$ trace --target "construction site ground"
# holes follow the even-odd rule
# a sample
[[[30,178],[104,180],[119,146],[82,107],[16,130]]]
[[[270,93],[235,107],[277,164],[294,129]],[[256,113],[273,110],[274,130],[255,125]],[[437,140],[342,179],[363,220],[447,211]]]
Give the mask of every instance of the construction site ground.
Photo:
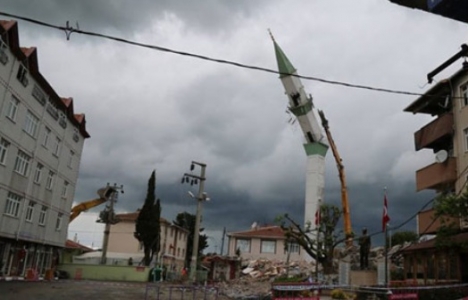
[[[0,299],[7,300],[39,299],[44,300],[90,300],[94,299],[107,300],[114,300],[143,299],[154,300],[158,299],[163,300],[184,300],[182,299],[193,300],[199,299],[208,300],[218,300],[242,299],[242,292],[235,297],[232,294],[227,296],[231,287],[227,284],[218,288],[218,293],[217,298],[215,291],[210,291],[205,295],[201,290],[197,290],[194,297],[193,290],[189,288],[185,289],[174,288],[174,285],[169,283],[160,283],[159,296],[158,298],[157,289],[152,288],[147,290],[147,283],[141,283],[117,282],[101,281],[91,281],[61,280],[57,281],[40,281],[36,282],[22,281],[0,281]],[[257,284],[242,287],[241,285],[234,288],[239,291],[245,290],[260,290],[265,291],[270,286],[266,283],[255,283]],[[324,300],[330,299],[327,297],[320,297]],[[251,300],[255,297],[247,297]],[[155,286],[155,284],[150,284],[150,286]],[[172,287],[171,291],[168,287]]]

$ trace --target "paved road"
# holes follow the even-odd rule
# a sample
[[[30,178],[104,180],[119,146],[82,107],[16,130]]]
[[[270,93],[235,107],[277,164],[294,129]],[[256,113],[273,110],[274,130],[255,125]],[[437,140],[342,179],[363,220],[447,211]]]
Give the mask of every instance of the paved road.
[[[147,288],[146,283],[111,282],[99,281],[87,281],[62,280],[53,282],[43,281],[37,282],[15,281],[0,281],[0,300],[27,300],[31,299],[50,300],[122,300],[145,299]],[[206,297],[203,291],[197,290],[194,298],[193,290],[183,290],[174,286],[169,284],[165,285],[163,284],[159,290],[159,299],[157,296],[157,289],[149,289],[146,298],[148,300],[217,300],[231,300],[221,295],[216,296],[214,291],[207,292]],[[327,300],[331,298],[322,295],[321,300]]]
[[[44,282],[46,281],[38,282],[6,281],[0,282],[0,299],[5,300],[41,299],[48,300],[92,300],[90,299],[114,300],[145,299],[146,285],[141,283],[124,283],[102,282],[78,281],[70,281],[66,280],[64,281]]]

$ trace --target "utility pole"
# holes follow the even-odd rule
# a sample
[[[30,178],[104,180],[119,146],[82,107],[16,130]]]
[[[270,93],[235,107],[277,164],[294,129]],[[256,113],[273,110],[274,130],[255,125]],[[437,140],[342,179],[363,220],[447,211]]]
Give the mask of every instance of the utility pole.
[[[191,185],[199,183],[199,189],[198,196],[194,197],[190,191],[189,195],[197,200],[197,204],[195,225],[193,242],[191,262],[190,271],[189,277],[192,282],[196,282],[196,275],[198,255],[199,241],[199,235],[203,201],[210,201],[207,195],[204,191],[206,164],[194,161],[192,161],[191,165],[190,170],[193,171],[196,165],[201,166],[201,171],[199,176],[191,174],[185,173],[182,179],[182,183],[191,181],[190,182]]]
[[[221,247],[220,254],[222,257],[223,253],[225,240],[226,231],[226,227],[223,227],[223,231],[222,238]]]
[[[96,222],[101,223],[105,223],[105,227],[103,240],[102,253],[100,263],[105,265],[107,260],[106,254],[107,256],[107,252],[110,230],[110,226],[114,224],[118,223],[119,220],[115,217],[114,208],[114,203],[117,202],[118,197],[118,193],[119,189],[124,194],[123,188],[123,184],[119,187],[114,183],[112,195],[110,197],[110,203],[106,207],[100,214],[100,219]],[[107,185],[109,188],[109,183]]]

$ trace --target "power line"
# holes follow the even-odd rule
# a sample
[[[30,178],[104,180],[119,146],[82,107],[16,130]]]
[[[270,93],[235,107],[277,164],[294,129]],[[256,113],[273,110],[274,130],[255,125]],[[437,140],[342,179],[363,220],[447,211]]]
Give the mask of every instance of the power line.
[[[72,33],[76,33],[91,36],[107,39],[139,47],[190,57],[207,61],[239,67],[254,70],[280,75],[288,75],[300,78],[306,80],[310,80],[333,85],[337,85],[350,88],[361,89],[379,92],[403,95],[417,96],[442,97],[435,95],[428,95],[420,93],[384,88],[370,86],[326,79],[312,76],[306,76],[281,72],[268,68],[245,64],[233,61],[223,59],[219,59],[203,55],[181,51],[155,45],[137,42],[126,39],[108,35],[94,32],[86,31],[69,26],[68,21],[65,27],[55,25],[34,19],[20,16],[0,11],[0,15],[9,17],[29,22],[38,25],[63,31],[66,35],[68,41]]]

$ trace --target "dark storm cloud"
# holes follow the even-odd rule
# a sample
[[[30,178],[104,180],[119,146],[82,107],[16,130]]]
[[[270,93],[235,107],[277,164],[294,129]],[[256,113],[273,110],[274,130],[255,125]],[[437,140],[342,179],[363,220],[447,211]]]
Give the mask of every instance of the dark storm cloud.
[[[75,26],[75,22],[79,22],[80,28],[87,31],[138,32],[149,28],[152,22],[165,18],[168,14],[172,14],[186,23],[187,28],[197,28],[204,31],[213,32],[226,29],[239,19],[249,17],[262,7],[263,1],[254,1],[242,0],[230,1],[208,0],[201,1],[143,0],[132,1],[122,0],[82,0],[78,1],[68,0],[2,0],[2,11],[27,17],[38,19],[45,22],[49,22],[59,25],[64,25],[66,21],[70,21],[71,26]]]
[[[38,46],[41,71],[58,92],[75,98],[75,112],[86,112],[88,129],[92,137],[85,144],[75,202],[94,198],[96,189],[108,182],[124,184],[125,191],[116,207],[119,212],[134,211],[143,205],[148,179],[153,169],[157,170],[157,195],[162,201],[164,217],[172,221],[179,212],[195,213],[195,202],[186,194],[190,187],[179,183],[182,173],[187,172],[191,159],[208,163],[206,187],[211,199],[203,208],[203,227],[210,232],[245,230],[254,222],[271,224],[276,216],[287,212],[301,224],[303,216],[306,159],[302,146],[302,133],[297,124],[290,126],[285,111],[287,100],[277,75],[242,69],[85,37],[66,42],[62,32],[53,37],[48,29],[20,22],[20,33],[25,45]],[[276,69],[274,50],[266,29],[271,28],[281,46],[301,74],[375,86],[423,92],[425,75],[435,64],[458,49],[463,30],[442,20],[406,10],[382,1],[310,1],[299,6],[292,1],[271,2],[257,1],[41,1],[16,0],[2,2],[2,10],[59,24],[79,21],[81,29],[112,33],[150,43],[160,44],[197,53]],[[354,232],[365,226],[372,232],[380,230],[384,187],[388,186],[389,206],[392,225],[398,225],[417,211],[429,197],[426,193],[415,193],[414,172],[431,161],[431,153],[415,153],[412,134],[431,118],[406,114],[401,110],[415,98],[346,88],[303,80],[307,92],[313,94],[316,107],[325,111],[345,166]],[[330,151],[326,159],[326,202],[341,206],[340,189],[335,163]],[[415,230],[414,219],[405,228]]]

